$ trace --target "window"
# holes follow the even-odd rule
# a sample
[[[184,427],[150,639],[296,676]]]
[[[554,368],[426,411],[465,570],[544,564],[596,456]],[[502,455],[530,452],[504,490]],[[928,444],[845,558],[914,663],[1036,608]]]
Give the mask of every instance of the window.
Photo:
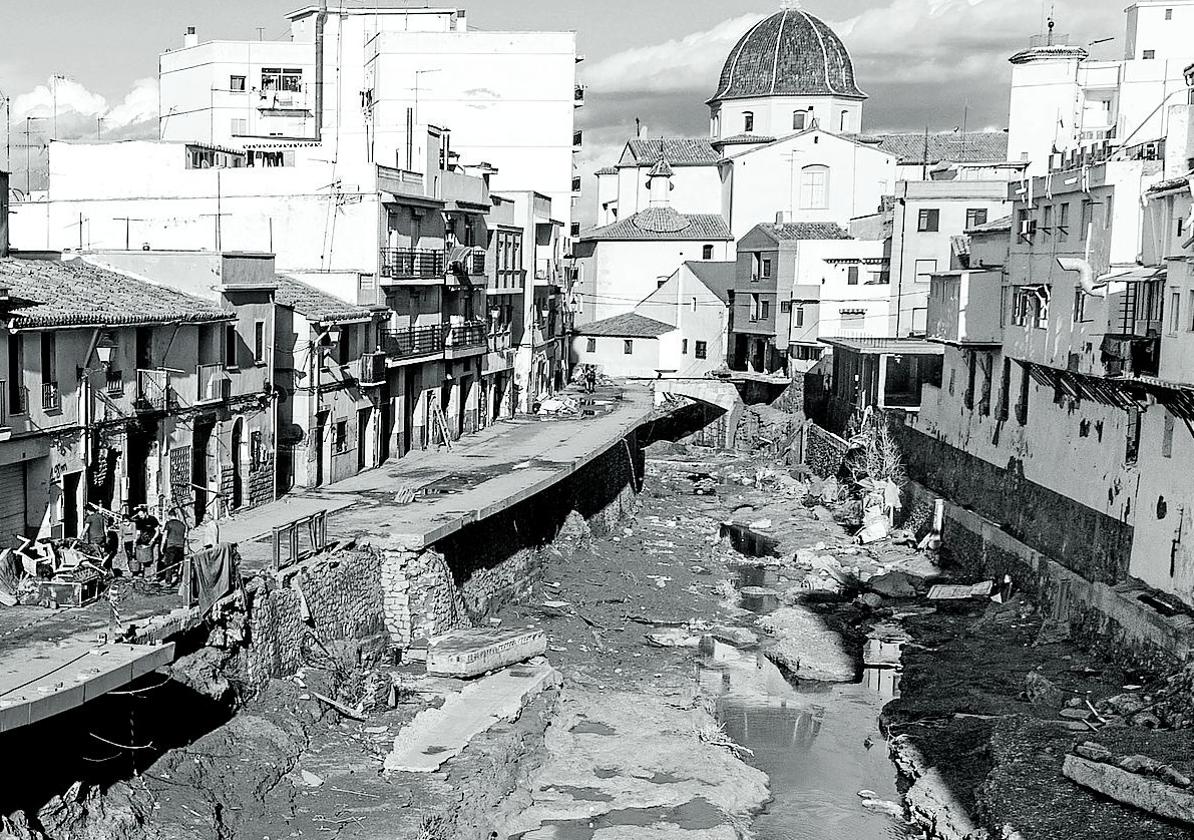
[[[805,209],[824,209],[828,207],[828,190],[829,168],[821,165],[805,166],[801,174],[800,199],[801,207]]]
[[[687,355],[688,351],[688,338],[683,338],[682,341],[682,345],[681,349],[682,355]]]
[[[976,381],[977,354],[974,350],[967,353],[967,385],[963,397],[963,406],[968,410],[972,410],[974,406],[975,387]]]
[[[1151,60],[1155,59],[1155,50],[1151,49],[1147,49],[1143,51],[1142,59],[1147,60]]]
[[[804,305],[800,304],[795,307],[794,318],[794,325],[797,327],[803,327],[805,322],[805,310]]]
[[[802,110],[793,111],[793,117],[792,126],[793,130],[804,130],[806,126],[807,113]]]
[[[1126,464],[1133,464],[1137,462],[1141,432],[1142,411],[1138,408],[1130,408],[1128,412],[1128,422],[1125,458]]]
[[[840,113],[840,126],[839,130],[843,132],[847,131],[849,115],[847,110],[842,110]]]
[[[770,315],[770,302],[766,300],[761,301],[761,320],[765,320],[769,319]]]
[[[591,353],[595,353],[597,349],[597,342],[595,338],[590,337],[586,339],[586,352]]]
[[[918,216],[918,232],[935,232],[939,231],[940,215],[940,211],[936,209],[920,209]]]
[[[250,431],[250,456],[252,469],[259,469],[263,464],[265,460],[265,453],[263,443],[263,433],[259,430]]]
[[[859,285],[859,266],[849,266],[847,270],[847,285]]]
[[[1072,317],[1073,323],[1077,324],[1086,321],[1085,305],[1087,296],[1081,287],[1077,287],[1075,291]]]
[[[302,85],[302,68],[262,68],[261,75],[261,92],[279,91],[300,92]]]
[[[1114,197],[1115,196],[1108,194],[1105,205],[1105,212],[1104,229],[1110,231],[1113,223]]]
[[[919,259],[915,261],[915,278],[917,283],[929,284],[931,279],[931,275],[937,271],[937,259]]]
[[[780,302],[780,314],[787,314],[791,312],[791,301],[784,300]]]
[[[1188,330],[1194,332],[1194,289],[1189,294],[1190,309],[1188,315]]]
[[[988,220],[988,211],[984,208],[971,208],[966,210],[966,230],[985,224]]]
[[[1172,292],[1171,299],[1170,317],[1169,334],[1176,335],[1180,328],[1181,319],[1180,312],[1181,292],[1176,290]]]
[[[745,133],[750,133],[754,131],[754,113],[748,111],[743,113],[743,129]]]
[[[1044,231],[1047,236],[1052,234],[1053,228],[1053,221],[1054,209],[1053,205],[1045,205],[1044,209],[1042,226]]]
[[[229,87],[230,91],[237,92],[244,92],[246,89],[246,76],[242,75],[231,75],[230,78]]]
[[[1173,19],[1173,8],[1166,8],[1164,14],[1164,19],[1168,21]]]
[[[630,339],[626,339],[624,342],[624,347],[623,351],[625,355],[632,355],[633,353],[634,342]]]
[[[231,368],[236,368],[238,365],[238,355],[237,351],[239,343],[235,325],[229,324],[225,326],[225,339],[224,356],[225,366]]]
[[[341,420],[336,422],[333,428],[333,452],[337,453],[341,453],[347,450],[348,446],[347,429],[347,420]]]
[[[758,322],[760,315],[760,296],[756,293],[752,293],[750,296],[750,320],[753,322]]]
[[[772,263],[771,259],[765,258],[762,261],[762,276],[765,278],[771,278]]]
[[[256,321],[254,328],[254,361],[259,364],[265,363],[265,323],[262,321]],[[348,335],[346,330],[341,341],[347,344]]]
[[[695,342],[695,357],[698,359],[707,359],[707,342],[699,340]]]
[[[1166,408],[1163,418],[1163,432],[1161,453],[1163,458],[1172,458],[1172,451],[1175,423],[1173,414]]]
[[[1069,225],[1070,205],[1068,202],[1059,204],[1058,230],[1057,231],[1059,241],[1067,241],[1069,234]]]
[[[245,118],[232,118],[230,127],[232,136],[240,136],[248,134],[248,120]]]
[[[1080,239],[1085,240],[1089,235],[1093,220],[1093,203],[1089,198],[1082,201],[1081,220],[1081,228],[1079,232]]]
[[[1176,223],[1176,234],[1179,238],[1183,236],[1184,228],[1184,218],[1178,216]]]
[[[702,247],[702,260],[712,260],[714,255],[714,248],[712,244],[707,244]]]
[[[1034,326],[1038,329],[1047,329],[1049,315],[1048,298],[1039,293],[1032,293],[1031,303],[1032,303],[1034,315]]]
[[[48,332],[41,332],[41,377],[43,385],[56,383],[56,342],[54,333]]]

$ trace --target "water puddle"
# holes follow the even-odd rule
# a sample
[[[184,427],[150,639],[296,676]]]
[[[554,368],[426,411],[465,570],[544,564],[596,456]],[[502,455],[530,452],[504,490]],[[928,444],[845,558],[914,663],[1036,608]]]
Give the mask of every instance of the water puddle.
[[[563,785],[553,785],[547,789],[569,796],[574,800],[581,801],[608,802],[613,801],[614,797],[595,788]]]
[[[765,614],[775,611],[779,606],[779,597],[777,591],[761,587],[750,586],[739,589],[741,604],[743,608],[758,614]]]
[[[705,798],[698,797],[676,807],[629,808],[612,811],[585,820],[546,821],[534,834],[535,838],[552,838],[556,840],[591,840],[599,830],[625,826],[644,827],[659,825],[674,826],[683,831],[698,831],[709,830],[726,824],[726,818],[718,808]],[[527,835],[516,835],[521,839]]]
[[[902,820],[864,809],[858,790],[874,791],[878,799],[899,802],[896,779],[878,723],[879,712],[898,687],[898,668],[893,665],[867,665],[862,683],[850,685],[803,683],[793,686],[763,654],[716,642],[703,644],[697,667],[700,689],[715,700],[718,720],[735,741],[755,752],[748,762],[769,775],[773,801],[752,825],[758,840],[827,840],[845,838],[881,840],[909,837]],[[898,642],[881,640],[874,648],[872,661],[898,662]]]
[[[746,525],[738,523],[721,523],[720,537],[729,539],[731,545],[735,551],[749,557],[774,557],[779,555],[778,549],[779,541],[775,537],[752,530]]]
[[[603,736],[611,736],[616,734],[616,730],[606,724],[596,721],[586,721],[577,722],[569,731],[574,734],[591,734]]]

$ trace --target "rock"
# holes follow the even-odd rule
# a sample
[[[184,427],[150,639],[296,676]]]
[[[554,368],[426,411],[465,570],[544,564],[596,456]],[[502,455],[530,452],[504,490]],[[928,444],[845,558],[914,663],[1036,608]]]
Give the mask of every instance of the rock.
[[[310,788],[316,788],[322,786],[324,782],[322,778],[315,774],[304,769],[300,771],[301,780],[303,785]]]
[[[435,676],[472,677],[544,654],[547,647],[546,634],[540,630],[513,630],[475,629],[453,631],[433,640],[427,652],[427,673]]]
[[[1065,759],[1063,767],[1064,775],[1080,785],[1121,803],[1135,807],[1152,814],[1188,824],[1194,824],[1194,795],[1164,781],[1134,774],[1108,764],[1095,762],[1069,754]]]
[[[873,610],[881,607],[883,603],[883,597],[873,592],[867,592],[859,595],[855,600],[856,604]]]
[[[1112,713],[1125,716],[1130,716],[1140,711],[1144,708],[1145,704],[1140,696],[1132,693],[1124,693],[1109,698],[1102,703],[1103,707]]]
[[[823,506],[822,505],[818,505],[813,508],[813,517],[817,520],[823,522],[832,522],[834,521],[832,512]]]
[[[1025,689],[1029,702],[1040,705],[1051,706],[1061,706],[1065,699],[1064,693],[1050,680],[1036,671],[1030,671],[1025,677]]]
[[[748,527],[754,530],[767,530],[773,527],[773,521],[769,518],[764,518],[762,519],[756,520],[749,523]]]
[[[796,550],[793,561],[795,565],[805,568],[812,568],[817,555],[815,551],[805,548]]]
[[[763,618],[758,625],[776,639],[764,652],[767,657],[796,677],[819,682],[853,682],[857,671],[854,660],[846,651],[839,635],[828,628],[820,618],[808,610],[798,607],[784,607]]]
[[[1090,719],[1093,714],[1089,708],[1064,708],[1059,711],[1059,717],[1071,720],[1084,721]]]
[[[866,585],[868,590],[887,598],[898,599],[915,597],[918,592],[913,578],[904,572],[894,571],[869,579]]]
[[[886,814],[893,817],[903,817],[903,808],[894,802],[877,799],[868,799],[862,801],[862,807],[872,812]]]
[[[667,628],[651,633],[645,634],[645,640],[648,645],[655,647],[667,648],[680,647],[696,647],[701,638],[692,634],[684,628]]]
[[[1075,747],[1074,752],[1078,755],[1093,761],[1104,761],[1110,758],[1112,754],[1110,750],[1098,743],[1087,741]]]
[[[740,648],[751,647],[758,644],[758,636],[746,628],[726,626],[716,626],[709,631],[709,635],[718,640]]]
[[[1132,725],[1153,729],[1159,728],[1161,724],[1159,718],[1151,712],[1145,711],[1137,714],[1131,717],[1131,721]]]
[[[1191,784],[1191,779],[1171,766],[1165,765],[1156,770],[1157,777],[1172,784],[1182,787],[1189,787]]]
[[[1121,769],[1132,773],[1151,772],[1153,768],[1157,766],[1157,762],[1146,756],[1137,754],[1125,757],[1118,762],[1117,766]]]

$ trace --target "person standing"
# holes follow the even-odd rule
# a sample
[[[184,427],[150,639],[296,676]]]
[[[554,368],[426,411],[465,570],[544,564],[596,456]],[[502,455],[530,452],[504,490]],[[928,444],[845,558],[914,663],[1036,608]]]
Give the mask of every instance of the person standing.
[[[162,567],[159,571],[169,581],[175,581],[181,574],[187,540],[187,526],[176,507],[170,513],[163,527],[162,542],[163,546],[162,557]]]

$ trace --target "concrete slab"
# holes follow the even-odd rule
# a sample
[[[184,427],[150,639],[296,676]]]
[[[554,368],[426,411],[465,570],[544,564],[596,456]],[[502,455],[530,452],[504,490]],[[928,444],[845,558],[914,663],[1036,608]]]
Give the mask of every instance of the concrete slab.
[[[497,630],[484,628],[456,630],[433,639],[427,653],[426,669],[429,675],[469,678],[544,654],[547,648],[547,636],[542,630]]]
[[[80,705],[130,682],[137,677],[173,661],[174,644],[144,645],[112,644],[100,646],[78,639],[68,639],[61,642],[32,645],[0,661],[0,732],[31,724]]]
[[[515,666],[467,685],[457,694],[449,696],[441,708],[424,710],[396,736],[392,753],[385,759],[384,769],[389,771],[434,772],[448,760],[461,752],[474,737],[501,721],[515,719],[526,704],[543,691],[560,683],[561,675],[544,659],[538,659],[524,665]]]

